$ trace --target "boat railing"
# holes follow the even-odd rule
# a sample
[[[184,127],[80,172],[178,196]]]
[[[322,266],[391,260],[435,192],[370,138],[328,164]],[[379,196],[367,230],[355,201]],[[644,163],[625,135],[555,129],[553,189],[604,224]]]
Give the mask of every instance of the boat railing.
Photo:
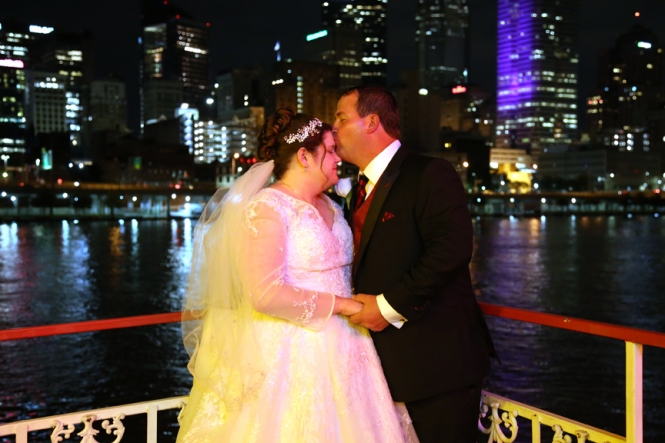
[[[489,392],[484,391],[478,423],[479,430],[488,435],[488,443],[512,443],[516,441],[523,421],[529,422],[532,443],[542,443],[542,426],[550,428],[553,434],[552,443],[582,443],[590,442],[605,443],[643,443],[643,346],[665,348],[665,333],[656,332],[563,316],[489,304],[480,303],[482,310],[487,315],[624,341],[626,352],[625,368],[626,386],[626,436],[621,436]],[[50,439],[52,443],[61,442],[76,431],[76,425],[83,428],[77,433],[82,443],[95,442],[94,437],[99,431],[92,427],[93,422],[102,420],[101,426],[107,433],[115,436],[113,443],[120,443],[126,430],[122,421],[129,415],[147,414],[147,443],[156,443],[158,435],[157,422],[157,411],[172,409],[184,409],[188,397],[176,397],[145,402],[8,423],[0,425],[0,438],[14,435],[16,443],[28,443],[29,432],[51,431]],[[181,312],[139,316],[0,330],[0,341],[15,340],[180,322]]]

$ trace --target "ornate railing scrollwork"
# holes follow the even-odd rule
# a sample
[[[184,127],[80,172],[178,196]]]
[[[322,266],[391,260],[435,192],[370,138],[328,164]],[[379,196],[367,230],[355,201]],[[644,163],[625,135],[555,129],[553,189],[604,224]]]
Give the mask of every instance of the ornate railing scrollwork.
[[[565,435],[564,432],[565,432],[561,426],[556,424],[551,427],[555,433],[553,439],[553,443],[572,443],[572,437],[569,435]],[[589,437],[589,432],[582,430],[576,430],[575,435],[577,439],[577,443],[586,443]]]
[[[586,443],[586,442],[589,437],[589,436],[588,432],[582,430],[578,430],[575,434],[576,434],[578,441],[577,443]]]
[[[485,428],[481,420],[482,418],[486,418],[489,409],[486,404],[482,404],[478,425],[479,429],[485,434],[489,435],[488,443],[513,443],[517,437],[519,429],[516,418],[519,415],[517,411],[507,412],[503,412],[499,417],[499,409],[500,405],[497,401],[490,404],[492,411],[490,418],[489,416],[490,423],[489,427]],[[511,432],[509,437],[505,435],[501,427],[502,425]]]
[[[96,419],[96,414],[89,414],[82,417],[81,421],[84,425],[84,429],[76,435],[81,437],[81,443],[100,443],[93,437],[99,433],[99,431],[93,428],[92,424]]]
[[[122,439],[124,435],[125,429],[124,425],[121,420],[125,418],[125,414],[119,414],[113,418],[113,422],[111,425],[107,419],[102,422],[102,428],[106,430],[107,434],[113,433],[117,438],[111,443],[119,443]]]
[[[517,419],[530,421],[533,441],[541,442],[541,425],[551,428],[554,433],[552,440],[546,439],[554,443],[626,443],[626,438],[543,410],[494,394],[484,391],[479,416],[478,429],[489,436],[488,443],[514,443],[519,429]],[[483,426],[483,419],[490,422],[488,427]],[[504,428],[511,431],[510,437],[507,437]],[[487,411],[491,410],[491,414]]]
[[[561,426],[556,424],[552,426],[552,428],[555,432],[552,443],[571,443],[572,439],[569,435],[565,435]]]
[[[50,436],[51,443],[58,443],[63,441],[63,435],[65,439],[69,439],[70,435],[75,431],[75,426],[72,424],[67,425],[65,428],[62,423],[58,420],[53,420],[50,426],[54,428]]]

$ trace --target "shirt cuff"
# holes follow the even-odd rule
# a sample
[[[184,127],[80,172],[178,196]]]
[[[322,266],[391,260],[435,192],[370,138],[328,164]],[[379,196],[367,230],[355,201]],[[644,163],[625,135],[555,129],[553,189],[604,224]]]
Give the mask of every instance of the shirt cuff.
[[[382,316],[390,323],[396,328],[400,329],[407,320],[401,314],[394,310],[390,304],[389,304],[382,293],[376,297],[378,306]]]

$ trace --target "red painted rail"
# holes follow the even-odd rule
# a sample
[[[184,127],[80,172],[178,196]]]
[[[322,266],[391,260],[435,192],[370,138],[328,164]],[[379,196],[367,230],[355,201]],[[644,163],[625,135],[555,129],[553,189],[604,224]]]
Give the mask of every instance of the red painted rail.
[[[665,333],[650,331],[569,317],[483,303],[480,303],[483,312],[488,315],[568,330],[656,347],[665,348]],[[181,312],[148,315],[60,324],[32,327],[0,330],[0,341],[14,340],[67,334],[88,332],[181,322]]]
[[[501,306],[484,303],[480,303],[482,309],[485,314],[510,319],[594,335],[657,347],[665,348],[665,333],[657,332],[593,321],[558,315]]]

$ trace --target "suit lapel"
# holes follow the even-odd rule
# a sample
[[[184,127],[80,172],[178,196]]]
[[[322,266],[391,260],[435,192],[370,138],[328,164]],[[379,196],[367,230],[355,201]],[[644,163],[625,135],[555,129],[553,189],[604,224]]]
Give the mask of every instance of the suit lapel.
[[[374,195],[364,223],[360,241],[359,250],[357,253],[357,264],[361,263],[363,256],[381,212],[383,205],[394,183],[400,172],[400,167],[409,152],[406,148],[401,147],[397,152],[382,175],[372,191]]]
[[[357,180],[352,187],[351,192],[351,197],[348,201],[348,207],[345,206],[345,217],[349,225],[352,226],[353,220],[353,214],[355,210],[357,193],[358,183]]]

